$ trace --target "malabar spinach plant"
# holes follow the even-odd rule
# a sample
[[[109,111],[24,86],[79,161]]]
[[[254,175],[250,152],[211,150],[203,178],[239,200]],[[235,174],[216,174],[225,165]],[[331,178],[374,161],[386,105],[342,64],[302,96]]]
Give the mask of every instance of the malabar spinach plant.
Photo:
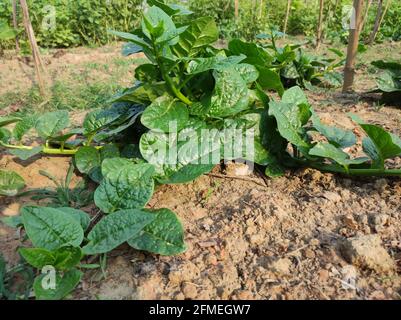
[[[388,61],[378,60],[372,62],[372,65],[379,69],[382,72],[376,77],[377,89],[373,91],[382,93],[382,102],[387,103],[394,103],[401,106],[401,63],[394,61]]]
[[[353,117],[366,133],[363,145],[367,157],[353,158],[343,150],[357,143],[355,135],[351,132],[323,124],[308,102],[301,88],[296,86],[286,91],[269,52],[256,44],[233,40],[226,49],[216,49],[213,45],[218,38],[218,29],[212,18],[206,17],[191,19],[191,13],[182,7],[149,0],[150,8],[144,13],[140,28],[131,33],[111,32],[127,41],[122,50],[125,56],[141,52],[150,60],[135,70],[135,84],[114,96],[108,107],[87,113],[81,128],[71,128],[67,111],[57,111],[36,116],[0,118],[0,144],[16,157],[26,160],[38,154],[72,155],[76,169],[97,184],[93,201],[103,215],[100,221],[93,220],[84,212],[75,208],[27,206],[22,208],[20,215],[6,222],[24,229],[33,247],[24,246],[19,251],[28,263],[39,269],[51,265],[56,271],[56,287],[45,290],[42,283],[46,275],[40,274],[34,282],[35,296],[40,299],[59,299],[67,295],[80,281],[83,269],[91,267],[85,263],[88,256],[103,255],[126,242],[135,249],[163,255],[180,254],[186,250],[183,227],[175,214],[168,209],[150,210],[145,208],[158,184],[186,183],[209,171],[222,160],[245,159],[265,168],[267,176],[281,175],[286,168],[307,167],[350,175],[386,175],[401,176],[401,169],[386,169],[386,160],[401,154],[401,140],[378,126],[363,123],[360,119]],[[17,173],[0,171],[0,191],[2,195],[18,195],[24,186],[24,181]],[[24,137],[33,129],[38,137],[43,143],[38,146],[24,146]],[[245,144],[233,144],[233,136],[222,134],[236,128],[241,135],[234,136],[235,141],[245,140]],[[275,101],[268,94],[269,89],[278,92],[281,98]],[[252,141],[246,140],[247,132],[252,132]],[[314,139],[317,134],[321,136],[320,142]]]

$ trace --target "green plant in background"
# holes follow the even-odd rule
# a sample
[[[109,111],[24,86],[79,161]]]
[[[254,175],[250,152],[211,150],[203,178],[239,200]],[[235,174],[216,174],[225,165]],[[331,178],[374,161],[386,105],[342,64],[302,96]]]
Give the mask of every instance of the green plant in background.
[[[5,49],[4,43],[5,43],[11,40],[15,39],[18,33],[15,29],[10,27],[6,21],[0,19],[0,56],[4,55],[3,54],[3,50]]]
[[[276,29],[272,28],[269,34],[260,34],[257,37],[261,42],[263,48],[267,49],[264,55],[268,55],[264,62],[265,69],[274,70],[276,74],[280,76],[282,84],[287,88],[297,85],[308,88],[312,85],[323,85],[335,87],[341,86],[343,81],[343,76],[339,69],[344,65],[345,60],[344,55],[340,50],[334,49],[328,49],[338,58],[328,58],[307,54],[302,48],[303,44],[290,45],[290,44],[280,47],[277,44],[277,40],[284,35]],[[229,46],[233,47],[237,45],[240,47],[246,45],[245,43],[240,43],[239,40],[233,40]],[[261,75],[267,75],[266,71]],[[269,77],[274,76],[269,74]],[[252,44],[247,44],[253,46]]]
[[[38,269],[51,264],[57,271],[56,290],[44,290],[41,285],[42,275],[36,277],[33,288],[37,299],[62,299],[79,283],[88,256],[103,255],[126,242],[135,249],[163,255],[179,254],[185,251],[184,229],[176,215],[168,209],[150,210],[144,209],[158,185],[189,182],[210,171],[222,160],[245,159],[263,167],[268,176],[279,176],[288,168],[310,167],[325,171],[354,176],[401,176],[401,169],[386,168],[386,160],[401,155],[401,140],[378,126],[363,123],[359,118],[353,117],[366,133],[363,146],[366,157],[354,158],[343,150],[356,144],[356,137],[352,132],[323,124],[313,110],[301,88],[297,85],[285,91],[278,72],[278,54],[294,56],[293,48],[274,51],[274,55],[257,44],[234,39],[229,44],[227,49],[217,49],[212,46],[220,37],[216,22],[210,17],[193,18],[191,11],[176,5],[169,5],[156,0],[148,0],[150,7],[143,15],[140,26],[131,33],[112,31],[112,34],[127,40],[122,51],[125,56],[142,51],[149,60],[135,70],[135,84],[114,96],[107,108],[94,110],[86,115],[81,128],[71,128],[67,111],[56,111],[36,116],[0,118],[1,137],[0,144],[15,156],[24,160],[41,153],[73,156],[75,168],[93,181],[96,186],[94,203],[104,215],[99,221],[92,221],[85,212],[71,207],[52,207],[25,206],[13,221],[13,226],[22,226],[34,248],[20,248],[20,253],[29,264]],[[19,194],[24,183],[17,174],[1,172],[0,189],[4,193]],[[42,144],[34,147],[24,145],[24,137],[31,129],[35,130]],[[242,140],[250,130],[253,134],[253,151],[232,141]],[[280,99],[276,100],[268,96],[268,90],[278,91]],[[219,133],[235,129],[241,136],[229,136]],[[12,181],[12,188],[6,186]]]
[[[388,61],[378,60],[372,62],[372,65],[381,70],[380,75],[376,78],[377,86],[378,87],[374,92],[382,92],[382,103],[391,103],[401,105],[401,63],[394,61]]]

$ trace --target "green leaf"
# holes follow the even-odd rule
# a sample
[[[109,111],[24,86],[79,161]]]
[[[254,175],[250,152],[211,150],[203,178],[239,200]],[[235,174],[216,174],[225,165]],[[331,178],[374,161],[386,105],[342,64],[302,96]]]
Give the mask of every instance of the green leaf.
[[[10,130],[9,130],[5,128],[0,128],[0,142],[7,144],[8,144],[11,138],[11,134]]]
[[[256,81],[258,79],[259,75],[259,71],[253,65],[244,63],[242,63],[235,66],[234,65],[235,70],[239,73],[246,83],[252,83]]]
[[[169,132],[174,132],[180,130],[186,126],[189,118],[189,114],[187,106],[184,103],[177,101],[170,97],[166,96],[156,99],[151,105],[147,107],[142,115],[141,120],[142,124],[148,128],[152,130],[157,130],[168,133]]]
[[[179,254],[185,251],[186,247],[184,241],[184,231],[182,226],[176,215],[171,211],[167,209],[160,209],[153,211],[147,211],[149,215],[154,216],[154,220],[135,235],[129,239],[128,244],[134,248],[139,250],[143,250],[157,254],[164,255],[172,255]]]
[[[315,129],[328,139],[328,141],[336,147],[345,148],[355,145],[356,141],[357,141],[355,136],[353,132],[332,126],[329,126],[322,124],[320,119],[317,114],[313,111],[312,120]]]
[[[376,79],[379,89],[384,92],[389,93],[397,92],[401,92],[401,78],[399,78],[395,77],[393,72],[387,70]]]
[[[365,157],[361,158],[354,159],[350,159],[348,154],[337,148],[333,145],[328,143],[322,143],[320,142],[313,147],[309,152],[310,155],[315,156],[326,158],[333,160],[343,167],[347,168],[351,165],[358,165],[367,162],[369,159]]]
[[[110,102],[130,102],[139,103],[147,105],[152,103],[156,99],[166,93],[166,87],[164,82],[159,82],[157,83],[148,84],[146,83],[140,83],[133,87],[124,90],[113,97]]]
[[[179,5],[173,4],[166,4],[162,1],[154,0],[147,0],[147,3],[152,6],[156,6],[160,8],[166,13],[171,16],[184,16],[193,14],[193,12]]]
[[[383,169],[385,160],[401,155],[401,147],[400,138],[388,132],[382,128],[378,126],[364,123],[361,119],[360,120],[357,116],[351,115],[351,118],[357,123],[358,123],[368,136],[363,141],[363,147],[364,151],[373,161],[373,167]]]
[[[83,134],[87,136],[93,134],[114,122],[115,121],[120,118],[121,115],[119,111],[115,109],[97,109],[87,114],[84,120],[83,125],[84,130]]]
[[[76,220],[78,222],[79,222],[84,231],[86,231],[88,228],[90,224],[91,219],[90,219],[89,215],[85,212],[84,211],[69,207],[58,207],[57,210],[64,211],[62,212],[66,213]]]
[[[21,255],[26,261],[28,263],[34,267],[38,269],[42,269],[45,266],[50,265],[54,265],[55,259],[56,259],[54,254],[50,251],[45,249],[37,248],[19,248],[18,251]]]
[[[15,172],[11,171],[1,170],[0,168],[0,195],[5,196],[13,196],[17,195],[19,191],[23,189],[25,186],[25,182],[23,178]]]
[[[122,47],[122,55],[126,57],[143,51],[143,48],[137,44],[128,42],[129,43],[124,43]]]
[[[38,154],[39,154],[43,151],[43,147],[41,146],[36,146],[38,147],[34,147],[31,149],[10,149],[9,152],[10,154],[15,156],[24,161],[25,161],[33,157]]]
[[[177,29],[171,17],[167,14],[161,9],[155,6],[151,6],[146,12],[143,16],[142,23],[142,32],[150,39],[155,39],[157,43],[163,43],[168,42],[171,46],[177,43],[179,39],[178,36],[186,29]]]
[[[160,72],[156,65],[150,64],[142,64],[135,69],[135,78],[140,81],[143,82],[150,83],[159,81],[161,77]]]
[[[25,207],[21,209],[24,227],[29,238],[35,247],[44,248],[50,250],[54,250],[66,245],[79,246],[83,239],[84,233],[80,223],[69,214],[60,210],[54,208],[42,207]]]
[[[221,56],[217,56],[206,58],[200,58],[192,59],[188,65],[187,72],[193,75],[201,73],[210,70],[217,70],[221,71],[231,67],[238,64],[245,59],[245,55],[239,56],[233,56],[227,57]]]
[[[298,86],[295,86],[291,88],[287,90],[286,90],[282,97],[282,102],[287,103],[291,103],[296,105],[305,104],[309,104],[306,96],[303,90]]]
[[[108,33],[112,34],[123,39],[131,42],[143,48],[149,48],[149,44],[145,40],[134,34],[130,33],[114,31],[115,30],[108,30]]]
[[[278,129],[282,137],[283,137],[296,146],[304,151],[310,148],[309,144],[304,138],[304,134],[302,126],[302,118],[300,108],[295,104],[291,103],[275,102],[273,101],[269,103],[269,115],[274,116],[277,122]]]
[[[231,67],[220,71],[214,70],[214,76],[216,80],[216,85],[211,100],[211,106],[209,110],[209,115],[212,117],[216,117],[220,118],[234,115],[249,108],[249,96],[247,84],[239,73],[235,68]]]
[[[266,176],[271,178],[275,178],[279,177],[284,176],[285,172],[283,167],[280,164],[276,163],[271,163],[273,164],[268,164],[265,170],[265,174]]]
[[[107,216],[98,222],[88,235],[89,243],[83,247],[83,252],[88,255],[104,253],[108,252],[112,250],[133,237],[142,230],[145,226],[154,221],[156,217],[148,212],[136,209],[131,210],[124,210],[118,211]]]
[[[228,48],[230,55],[238,56],[242,55],[246,55],[246,59],[242,62],[256,66],[260,66],[262,67],[270,64],[273,59],[265,50],[254,43],[250,43],[244,42],[238,39],[234,39],[229,42]]]
[[[69,270],[78,265],[83,255],[81,248],[77,247],[68,246],[66,247],[62,247],[58,249],[54,252],[55,257],[54,266],[57,270]]]
[[[154,187],[154,182],[153,178],[154,168],[151,164],[136,164],[130,163],[122,167],[117,168],[113,171],[107,171],[112,166],[108,163],[115,160],[113,159],[108,159],[104,161],[104,166],[106,166],[107,172],[103,172],[103,165],[102,167],[102,171],[104,178],[99,186],[95,191],[94,198],[96,206],[106,213],[111,213],[119,209],[134,209],[144,207],[153,195]]]
[[[193,181],[197,178],[202,175],[210,172],[215,166],[215,164],[190,164],[185,166],[177,171],[173,172],[170,176],[159,179],[157,181],[162,184],[178,184],[187,183]]]
[[[331,86],[336,88],[341,86],[343,83],[343,76],[341,73],[337,72],[325,72],[323,76],[324,80]]]
[[[17,141],[21,141],[24,135],[28,133],[30,129],[34,128],[38,118],[35,114],[35,116],[28,116],[24,118],[16,124],[13,130],[13,136]]]
[[[179,42],[175,45],[175,50],[179,52],[182,57],[194,56],[204,47],[213,43],[217,41],[219,36],[219,32],[216,24],[213,18],[209,17],[201,17],[190,22],[189,27],[180,35]]]
[[[10,124],[21,121],[22,119],[18,117],[9,116],[3,117],[1,115],[0,120],[0,127],[3,127]]]
[[[282,96],[284,92],[284,88],[280,77],[278,73],[265,67],[257,67],[259,74],[258,82],[263,89],[268,90],[273,90],[277,91],[280,96]]]
[[[33,287],[35,294],[37,300],[60,300],[67,296],[79,283],[83,274],[82,272],[76,269],[73,269],[66,272],[62,277],[57,273],[56,278],[55,289],[48,289],[44,287],[48,282],[45,277],[50,275],[43,274],[37,277],[34,282]]]
[[[64,129],[68,127],[70,123],[68,111],[55,111],[53,112],[46,113],[38,118],[35,124],[35,128],[39,135],[41,137],[46,139],[54,136]]]
[[[78,170],[82,173],[87,174],[92,170],[97,167],[101,165],[100,153],[95,147],[86,146],[79,148],[79,149],[75,155],[75,163]]]

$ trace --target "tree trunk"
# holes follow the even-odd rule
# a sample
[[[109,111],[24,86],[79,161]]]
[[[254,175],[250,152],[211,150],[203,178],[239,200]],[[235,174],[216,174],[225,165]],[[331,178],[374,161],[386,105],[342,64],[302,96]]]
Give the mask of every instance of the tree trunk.
[[[369,38],[368,43],[370,45],[373,43],[376,37],[377,33],[379,29],[379,25],[382,14],[383,6],[383,0],[378,0],[378,5],[376,17],[374,26]]]
[[[292,0],[287,0],[287,6],[283,29],[284,37],[286,36],[287,28],[289,17],[291,6]]]
[[[320,3],[319,18],[318,25],[316,43],[316,48],[317,50],[320,46],[322,39],[322,34],[323,16],[324,4],[324,0],[321,0],[319,1]]]
[[[12,15],[13,25],[14,29],[18,30],[17,13],[17,5],[16,0],[13,0],[12,3],[12,8],[13,12]],[[19,39],[18,35],[16,35],[15,40],[16,50],[16,54],[19,55],[20,49],[19,43]]]
[[[348,46],[347,50],[347,54],[346,63],[344,70],[344,75],[343,92],[348,92],[352,90],[354,81],[355,71],[355,61],[358,49],[359,39],[359,30],[358,26],[360,25],[361,17],[361,13],[363,5],[363,0],[355,0],[353,5],[355,10],[355,24],[353,29],[350,29]]]
[[[39,51],[34,33],[31,23],[29,15],[29,11],[26,0],[20,0],[20,3],[23,15],[23,21],[26,32],[28,36],[32,52],[34,63],[38,81],[39,89],[42,96],[43,97],[46,95],[44,82],[42,72],[44,69],[42,61],[40,57]]]

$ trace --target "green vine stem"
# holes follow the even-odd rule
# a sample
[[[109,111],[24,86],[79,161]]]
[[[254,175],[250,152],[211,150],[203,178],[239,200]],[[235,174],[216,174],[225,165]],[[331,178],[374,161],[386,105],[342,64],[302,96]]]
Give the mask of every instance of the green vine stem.
[[[41,152],[42,153],[52,155],[75,155],[79,149],[80,148],[74,149],[65,149],[62,147],[58,149],[49,147],[48,146],[44,146]],[[0,145],[4,147],[9,149],[20,150],[31,150],[35,147],[27,146],[19,146],[6,144],[0,141]],[[99,149],[103,148],[100,146],[94,147],[99,150]]]
[[[347,169],[335,166],[320,164],[306,163],[303,165],[325,172],[338,173],[350,176],[388,176],[401,177],[401,169]]]

